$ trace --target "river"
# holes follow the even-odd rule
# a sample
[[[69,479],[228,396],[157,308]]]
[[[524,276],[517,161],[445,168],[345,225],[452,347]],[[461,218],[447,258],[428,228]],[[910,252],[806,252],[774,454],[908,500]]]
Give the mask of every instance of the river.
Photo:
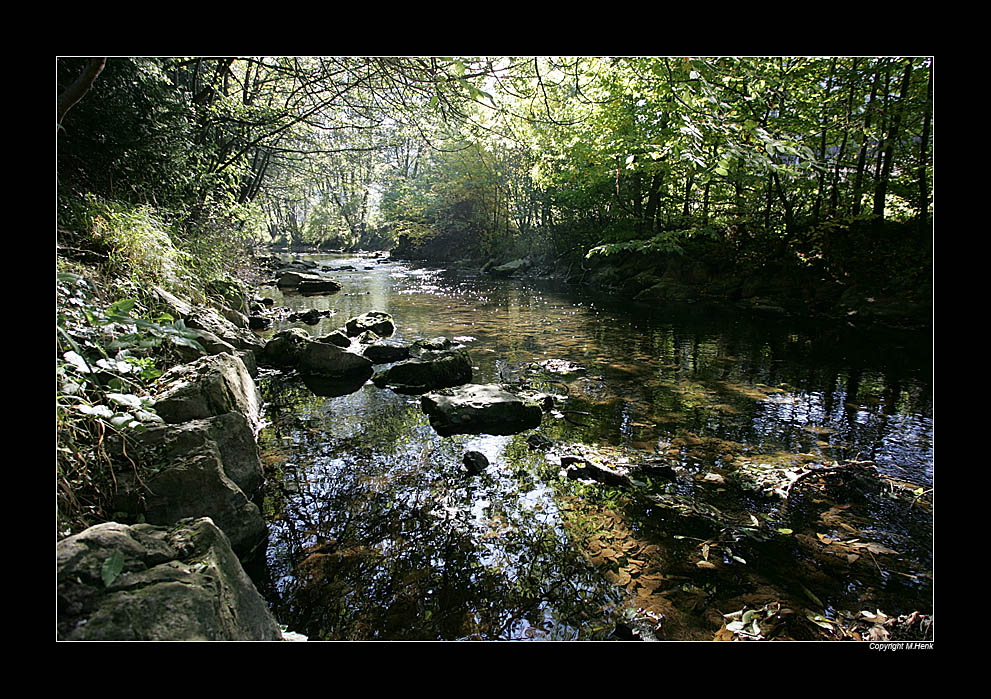
[[[932,611],[932,519],[908,517],[870,534],[898,556],[874,556],[874,564],[826,570],[792,544],[759,549],[763,562],[755,561],[747,544],[679,528],[638,495],[557,477],[561,466],[531,439],[534,431],[512,436],[440,436],[431,428],[417,398],[370,384],[344,396],[318,396],[296,377],[264,372],[260,378],[268,423],[259,438],[269,483],[265,506],[271,534],[264,569],[255,579],[282,624],[315,640],[596,640],[614,638],[624,619],[653,619],[659,636],[670,640],[710,640],[727,613],[771,602],[814,609],[834,621],[850,610]],[[430,269],[402,262],[341,255],[306,255],[344,287],[336,295],[306,296],[265,288],[277,306],[328,311],[318,325],[295,324],[317,337],[365,311],[389,312],[396,322],[395,341],[456,337],[469,348],[476,383],[528,381],[560,396],[559,409],[546,414],[538,433],[554,444],[594,445],[621,462],[632,454],[651,454],[671,465],[679,477],[663,491],[682,495],[706,488],[707,503],[718,505],[735,491],[724,485],[742,465],[787,467],[868,459],[883,477],[929,493],[933,486],[932,340],[899,333],[868,332],[848,324],[763,315],[732,307],[647,307],[553,282],[496,279],[468,271]],[[861,524],[836,520],[851,506],[837,500],[819,508],[812,538],[853,532],[841,544],[854,546],[867,540]],[[759,496],[745,502],[734,496],[731,510],[771,521],[778,511]],[[461,461],[466,451],[481,451],[490,464],[478,475],[467,474]],[[533,372],[535,363],[560,359],[582,368],[574,373]]]

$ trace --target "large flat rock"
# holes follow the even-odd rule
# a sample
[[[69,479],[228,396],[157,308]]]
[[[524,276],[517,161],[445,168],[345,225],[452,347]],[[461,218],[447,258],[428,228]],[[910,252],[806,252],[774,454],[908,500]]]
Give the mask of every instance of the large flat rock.
[[[423,352],[419,357],[395,364],[372,377],[375,385],[381,388],[387,387],[396,392],[410,394],[422,394],[429,391],[443,389],[468,383],[472,377],[472,364],[467,351],[462,348],[448,351],[432,352]]]
[[[538,404],[525,401],[496,384],[473,384],[425,394],[421,399],[421,408],[429,416],[432,427],[440,434],[446,436],[454,434],[482,434],[509,435],[538,427],[541,423],[542,411]]]

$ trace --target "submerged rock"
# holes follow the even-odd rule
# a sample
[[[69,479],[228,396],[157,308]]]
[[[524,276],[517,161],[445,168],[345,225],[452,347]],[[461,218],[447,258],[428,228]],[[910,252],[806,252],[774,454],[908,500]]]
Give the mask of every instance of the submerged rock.
[[[561,359],[550,359],[538,362],[534,364],[532,370],[538,372],[568,376],[573,375],[582,375],[587,373],[587,368],[569,360]]]
[[[472,367],[470,358],[466,350],[459,349],[445,352],[424,352],[419,357],[396,364],[376,374],[373,379],[374,384],[381,388],[387,387],[399,393],[416,394],[425,393],[429,391],[461,385],[470,381],[472,377]]]
[[[626,454],[612,451],[607,449],[598,450],[582,445],[576,445],[558,457],[563,471],[568,479],[587,479],[619,487],[631,487],[646,478],[657,480],[674,481],[678,476],[677,472],[667,461],[648,454],[633,454],[633,458]]]
[[[169,528],[143,524],[129,526],[113,522],[95,526],[57,543],[57,638],[63,640],[137,641],[282,640],[282,634],[277,623],[229,545],[226,535],[208,518],[185,520]]]
[[[304,384],[315,395],[327,397],[338,397],[354,393],[363,387],[372,373],[361,372],[354,375],[337,377],[314,374],[302,374],[301,377]]]
[[[525,401],[495,384],[476,384],[429,393],[421,398],[421,409],[429,416],[432,427],[443,436],[455,434],[487,434],[504,435],[513,434],[538,427],[541,423],[542,413],[540,406]]]

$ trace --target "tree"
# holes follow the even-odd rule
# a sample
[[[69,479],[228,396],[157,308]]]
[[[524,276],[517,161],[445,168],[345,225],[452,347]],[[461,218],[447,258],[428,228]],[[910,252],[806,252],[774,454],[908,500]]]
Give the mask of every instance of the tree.
[[[89,90],[105,66],[106,62],[106,57],[91,58],[77,79],[58,95],[57,102],[57,124],[60,125],[69,109],[79,101]]]

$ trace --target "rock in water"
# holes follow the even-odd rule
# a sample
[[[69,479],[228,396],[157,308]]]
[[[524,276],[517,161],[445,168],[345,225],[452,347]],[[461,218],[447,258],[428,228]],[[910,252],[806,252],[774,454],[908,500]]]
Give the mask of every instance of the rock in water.
[[[372,311],[350,319],[345,325],[345,329],[348,335],[352,337],[358,336],[367,331],[370,331],[381,337],[388,337],[395,333],[395,326],[392,318],[388,313]]]
[[[429,416],[432,427],[443,436],[458,434],[485,434],[508,435],[539,427],[543,413],[538,405],[524,401],[495,384],[473,384],[426,394],[421,399],[421,409]]]
[[[486,456],[480,452],[476,451],[469,451],[464,454],[463,462],[470,475],[476,475],[482,472],[489,466],[489,462]]]
[[[283,289],[294,289],[304,294],[325,293],[332,294],[341,290],[341,285],[336,281],[317,275],[294,271],[286,271],[277,278],[276,285]]]
[[[410,357],[410,350],[408,346],[392,341],[384,340],[380,340],[367,345],[364,349],[362,354],[375,364],[390,363],[407,359]]]
[[[472,377],[472,367],[470,357],[465,349],[457,349],[452,351],[436,352],[424,352],[417,358],[396,364],[375,375],[373,382],[380,388],[387,387],[398,393],[415,394],[466,384]]]
[[[332,379],[353,389],[343,392],[351,392],[361,387],[373,374],[373,366],[370,360],[333,344],[312,339],[304,330],[292,328],[278,334],[270,340],[260,358],[263,364],[280,368],[295,368],[305,376],[313,376]],[[330,393],[327,395],[342,395],[342,393]]]

